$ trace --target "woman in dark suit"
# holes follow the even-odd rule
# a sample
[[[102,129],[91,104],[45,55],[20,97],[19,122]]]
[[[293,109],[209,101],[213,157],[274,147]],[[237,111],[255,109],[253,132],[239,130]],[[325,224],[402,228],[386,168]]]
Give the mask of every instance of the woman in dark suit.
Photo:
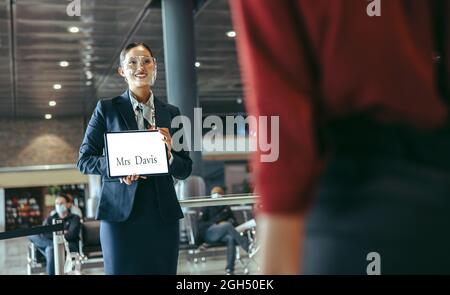
[[[176,274],[179,246],[179,220],[183,215],[174,189],[172,176],[179,179],[186,179],[191,174],[192,162],[187,151],[173,151],[171,134],[178,132],[177,128],[171,128],[171,120],[180,114],[179,109],[154,97],[151,89],[156,77],[156,61],[150,48],[145,43],[131,43],[122,50],[120,57],[120,65],[118,71],[128,84],[128,90],[116,97],[99,101],[87,128],[81,147],[77,166],[83,174],[98,174],[102,176],[103,184],[96,218],[101,220],[100,234],[106,274]],[[169,175],[147,177],[132,175],[118,179],[108,178],[106,158],[103,154],[104,146],[104,133],[114,131],[139,130],[156,127],[164,137],[168,152],[169,164]]]

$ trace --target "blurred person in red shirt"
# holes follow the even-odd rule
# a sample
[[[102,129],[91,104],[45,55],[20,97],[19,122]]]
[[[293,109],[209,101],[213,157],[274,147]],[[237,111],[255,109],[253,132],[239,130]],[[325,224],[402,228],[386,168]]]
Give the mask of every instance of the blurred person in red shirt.
[[[381,268],[373,272],[383,274],[450,273],[450,239],[448,235],[450,203],[450,126],[448,118],[449,90],[449,24],[445,16],[449,9],[447,0],[414,1],[408,0],[374,1],[348,0],[300,0],[284,1],[262,0],[231,0],[230,4],[237,35],[237,44],[246,95],[246,105],[251,116],[279,116],[279,159],[273,162],[261,162],[258,153],[254,159],[257,188],[262,197],[263,208],[258,221],[259,231],[262,235],[262,272],[268,274],[369,274],[372,256],[377,258]],[[368,11],[378,4],[379,16],[374,16]]]

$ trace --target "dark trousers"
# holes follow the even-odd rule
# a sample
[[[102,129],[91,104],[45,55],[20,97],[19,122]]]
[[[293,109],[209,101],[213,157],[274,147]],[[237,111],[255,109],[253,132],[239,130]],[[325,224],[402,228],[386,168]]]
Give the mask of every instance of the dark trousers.
[[[355,118],[331,124],[328,130],[328,146],[331,150],[327,166],[322,176],[318,193],[308,217],[303,266],[305,274],[367,274],[375,252],[379,256],[381,274],[450,274],[450,238],[448,234],[450,205],[450,128],[443,128],[433,131],[421,132],[405,126],[383,125],[367,119]]]
[[[238,245],[242,247],[246,251],[248,251],[249,243],[248,239],[238,233],[230,222],[221,222],[223,223],[211,225],[207,230],[205,234],[205,241],[209,243],[215,243],[219,242],[227,244],[227,263],[226,270],[234,271],[236,252],[236,246]]]

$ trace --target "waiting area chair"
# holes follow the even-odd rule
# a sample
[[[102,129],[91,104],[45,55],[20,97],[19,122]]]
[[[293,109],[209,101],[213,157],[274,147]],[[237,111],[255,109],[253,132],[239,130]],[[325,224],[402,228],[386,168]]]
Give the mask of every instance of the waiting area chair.
[[[86,219],[81,221],[79,252],[68,254],[68,247],[66,247],[66,262],[65,273],[70,274],[79,271],[81,275],[83,270],[89,268],[94,268],[103,267],[103,258],[100,241],[100,221],[92,219]],[[46,258],[34,245],[31,241],[28,246],[27,263],[27,275],[45,273]],[[71,265],[74,268],[67,267]],[[69,259],[73,261],[68,262]]]
[[[208,243],[201,241],[199,236],[198,225],[200,218],[200,209],[191,209],[185,213],[185,226],[188,233],[188,238],[189,244],[185,247],[188,251],[188,259],[196,263],[201,262],[206,263],[208,257],[221,257],[226,256],[226,252],[227,248],[225,243]],[[259,249],[258,241],[256,237],[256,224],[251,213],[252,207],[250,206],[232,206],[231,208],[237,220],[240,225],[237,229],[242,235],[246,235],[250,242],[249,253],[246,253],[237,245],[236,258],[236,262],[241,264],[243,266],[245,274],[249,274],[252,264],[259,272],[259,266],[256,259],[256,254],[258,253]]]

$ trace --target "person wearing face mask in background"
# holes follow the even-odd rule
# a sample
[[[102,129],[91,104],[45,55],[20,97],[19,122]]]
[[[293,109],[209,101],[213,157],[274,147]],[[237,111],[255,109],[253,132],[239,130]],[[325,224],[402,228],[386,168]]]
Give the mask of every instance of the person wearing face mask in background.
[[[234,274],[234,269],[236,253],[236,246],[238,245],[248,252],[249,248],[249,241],[245,236],[241,236],[239,232],[234,228],[237,223],[235,217],[231,209],[227,204],[223,206],[211,206],[203,208],[200,214],[199,227],[199,232],[200,238],[208,244],[215,243],[225,243],[227,246],[227,257],[226,274]],[[219,186],[214,186],[211,191],[211,198],[219,198],[223,196],[224,192],[223,188]]]
[[[158,99],[153,93],[152,88],[156,78],[156,60],[149,46],[143,43],[134,42],[127,45],[121,51],[118,72],[126,81],[128,88],[122,95],[99,101],[87,127],[80,149],[77,166],[83,174],[101,175],[103,184],[95,218],[101,220],[100,237],[104,261],[105,275],[131,275],[156,274],[175,275],[177,271],[179,248],[179,220],[183,215],[175,191],[173,179],[185,179],[191,174],[192,163],[187,150],[176,151],[172,149],[172,134],[177,133],[179,128],[171,128],[172,119],[180,115],[179,109]],[[107,161],[104,153],[104,134],[107,132],[156,129],[163,135],[169,162],[169,175],[153,176],[149,177],[133,175],[121,178],[109,178],[107,170]]]
[[[82,212],[80,208],[74,204],[74,199],[72,195],[70,194],[65,194],[69,200],[67,204],[67,208],[69,209],[71,213],[80,217],[81,220],[83,217],[83,216]],[[52,215],[57,212],[55,211],[57,210],[52,210],[50,214],[51,215]]]
[[[58,196],[55,200],[55,210],[53,210],[48,218],[44,221],[44,225],[49,225],[53,224],[53,220],[59,219],[63,221],[64,227],[64,237],[68,244],[71,252],[79,252],[79,236],[81,224],[79,216],[71,213],[70,209],[68,209],[69,198],[66,196]],[[40,251],[46,256],[46,268],[47,274],[51,275],[55,274],[53,242],[53,234],[51,233],[32,236],[28,238],[36,247]]]

